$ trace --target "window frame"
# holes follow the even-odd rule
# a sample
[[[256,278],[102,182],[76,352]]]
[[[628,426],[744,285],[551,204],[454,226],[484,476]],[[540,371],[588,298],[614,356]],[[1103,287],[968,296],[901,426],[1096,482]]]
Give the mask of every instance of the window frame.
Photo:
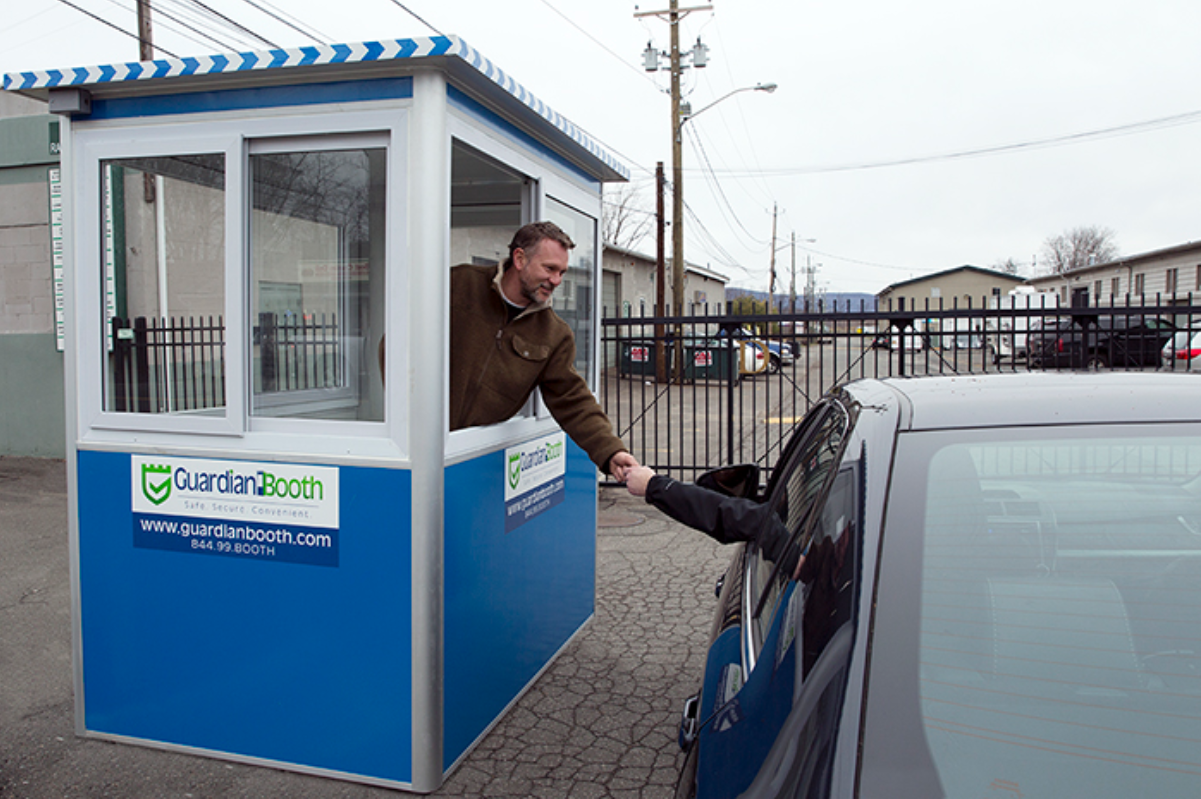
[[[306,107],[303,116],[293,110],[250,120],[219,112],[181,126],[173,116],[79,125],[74,131],[73,164],[76,235],[70,245],[74,261],[75,329],[71,335],[76,349],[76,415],[81,443],[96,445],[127,444],[131,439],[147,446],[200,444],[204,437],[218,437],[233,452],[294,451],[296,435],[306,435],[305,455],[316,459],[345,458],[347,437],[364,441],[363,456],[405,457],[408,449],[407,405],[409,401],[408,354],[405,347],[388,357],[392,363],[385,389],[383,422],[251,416],[250,331],[250,154],[267,146],[295,150],[317,142],[320,149],[340,149],[334,143],[373,141],[386,149],[385,268],[386,335],[396,341],[407,338],[408,315],[406,242],[408,131],[410,102],[348,112],[338,107]],[[195,153],[219,153],[225,157],[225,410],[221,416],[119,412],[104,410],[105,370],[102,164],[115,159],[164,157]]]
[[[390,186],[392,153],[386,133],[377,129],[316,135],[260,137],[247,141],[245,146],[247,206],[252,213],[253,172],[249,164],[252,156],[303,152],[324,152],[383,148],[386,156],[385,177]],[[340,424],[382,424],[380,421],[349,421],[255,413],[256,405],[253,394],[254,375],[247,372],[247,394],[250,399],[247,405],[248,428],[254,430],[290,432],[294,423],[313,422]],[[344,404],[348,396],[358,394],[348,385],[336,390],[336,397],[328,389],[302,389],[291,397],[311,404]],[[251,215],[246,217],[246,258],[244,266],[246,277],[247,320],[252,328],[255,309],[249,305],[253,295],[251,249],[253,244]],[[285,407],[291,404],[283,398],[273,397],[260,401],[259,408]],[[346,297],[339,297],[339,313],[346,319]],[[385,253],[389,250],[390,227],[385,223]],[[365,345],[364,357],[373,357],[374,348]],[[387,418],[387,397],[385,388],[385,422]],[[384,270],[386,278],[388,258],[385,254]],[[247,369],[252,368],[251,359],[247,354]],[[251,341],[243,341],[248,350],[253,346]],[[391,201],[391,192],[386,191],[386,200]],[[349,370],[349,364],[343,363],[343,371]],[[388,217],[387,204],[383,216]]]
[[[498,129],[486,119],[481,120],[473,110],[452,103],[448,109],[447,132],[447,152],[451,154],[456,140],[528,179],[527,193],[523,199],[522,224],[545,218],[547,196],[596,221],[594,246],[598,256],[594,278],[598,284],[601,278],[600,194],[592,195],[579,185],[580,179],[569,176],[547,157],[545,152],[533,151],[529,144]],[[555,429],[556,425],[539,392],[536,388],[524,412],[497,424],[446,432],[445,454],[447,464],[465,460],[517,440],[534,437]],[[449,312],[442,332],[444,360],[449,361]],[[593,374],[584,376],[594,393],[599,377],[599,359],[594,358]],[[593,327],[599,325],[597,305],[599,292],[593,292]],[[449,408],[449,370],[443,374],[445,402]],[[446,250],[450,252],[448,228]],[[449,180],[450,163],[446,167]]]
[[[842,467],[855,429],[854,416],[848,408],[837,400],[829,400],[811,410],[802,429],[796,435],[796,444],[785,446],[788,459],[784,465],[773,472],[769,493],[764,501],[774,514],[789,490],[789,479],[798,467],[809,443],[826,430],[827,423],[836,423],[841,439],[818,489],[814,495],[812,507],[798,521],[798,528],[789,532],[792,541],[808,534],[824,507],[832,486]],[[743,580],[743,658],[747,675],[755,668],[761,648],[776,615],[783,603],[778,601],[769,610],[766,597],[775,590],[780,598],[784,598],[791,575],[779,574],[775,563],[767,570],[759,552],[753,549],[745,560]],[[764,571],[770,572],[765,581],[758,576]]]

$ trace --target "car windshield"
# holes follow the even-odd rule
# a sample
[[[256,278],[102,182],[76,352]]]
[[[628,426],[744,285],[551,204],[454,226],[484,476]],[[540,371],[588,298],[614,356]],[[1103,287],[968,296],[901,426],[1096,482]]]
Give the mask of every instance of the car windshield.
[[[902,434],[885,538],[864,756],[865,784],[888,784],[889,764],[917,764],[919,789],[891,795],[1063,797],[1193,796],[1201,769],[1201,425],[1158,425],[1033,431]]]

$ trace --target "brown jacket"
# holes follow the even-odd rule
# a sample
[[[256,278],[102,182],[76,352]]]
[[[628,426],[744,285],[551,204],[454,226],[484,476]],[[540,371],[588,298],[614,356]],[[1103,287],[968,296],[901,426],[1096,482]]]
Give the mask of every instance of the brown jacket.
[[[574,365],[575,347],[572,329],[545,303],[532,304],[510,322],[499,284],[501,268],[467,265],[454,266],[451,273],[450,430],[507,421],[520,410],[535,387],[540,388],[545,403],[560,426],[584,450],[598,467],[607,472],[610,457],[627,448],[613,433],[611,423]]]

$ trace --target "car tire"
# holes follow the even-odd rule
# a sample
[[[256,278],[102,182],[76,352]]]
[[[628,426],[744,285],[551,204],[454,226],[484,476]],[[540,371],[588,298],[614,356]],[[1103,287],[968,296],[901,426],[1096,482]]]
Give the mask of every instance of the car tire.
[[[1086,361],[1085,368],[1088,371],[1102,371],[1107,370],[1109,366],[1107,358],[1103,354],[1097,353],[1092,353]]]
[[[770,358],[767,370],[769,374],[777,374],[781,369],[780,358],[773,354]]]

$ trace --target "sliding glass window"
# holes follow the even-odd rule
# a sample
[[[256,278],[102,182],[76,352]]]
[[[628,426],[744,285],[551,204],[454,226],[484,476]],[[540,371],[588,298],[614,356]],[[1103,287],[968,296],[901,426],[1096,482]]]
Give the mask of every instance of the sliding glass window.
[[[385,321],[384,284],[387,149],[383,146],[281,150],[273,146],[253,148],[250,163],[252,213],[250,221],[250,345],[253,416],[373,421],[384,420],[384,390],[379,356]]]
[[[196,154],[165,157],[120,159],[101,161],[102,267],[104,271],[104,410],[121,413],[223,415],[226,402],[225,345],[225,157],[221,154]]]

